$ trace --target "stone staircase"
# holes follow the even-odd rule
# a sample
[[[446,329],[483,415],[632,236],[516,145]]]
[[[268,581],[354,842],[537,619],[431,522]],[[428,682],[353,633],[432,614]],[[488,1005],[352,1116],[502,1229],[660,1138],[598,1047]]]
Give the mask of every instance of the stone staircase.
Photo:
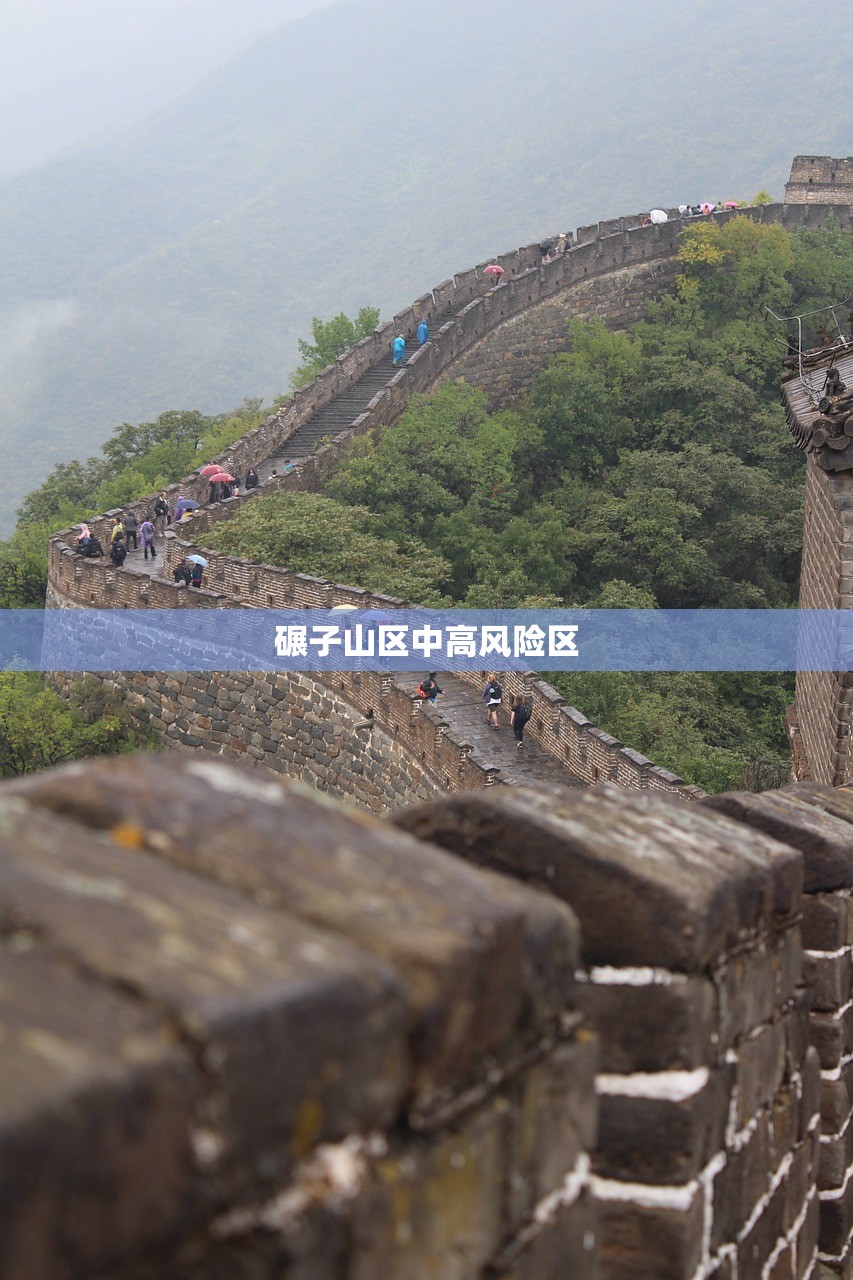
[[[298,429],[294,434],[278,451],[263,462],[257,469],[261,478],[265,480],[274,467],[281,473],[285,458],[296,464],[303,462],[313,454],[324,439],[333,438],[350,427],[355,419],[366,410],[368,403],[386,384],[395,372],[390,352],[388,360],[370,368],[348,391],[338,395]]]

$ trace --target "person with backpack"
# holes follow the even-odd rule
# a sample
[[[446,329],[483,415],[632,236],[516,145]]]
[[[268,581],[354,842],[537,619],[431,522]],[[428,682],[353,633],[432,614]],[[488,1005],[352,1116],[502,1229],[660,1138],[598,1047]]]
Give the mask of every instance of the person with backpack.
[[[483,691],[483,697],[486,708],[486,725],[499,730],[498,710],[502,704],[502,689],[495,673],[490,673]]]
[[[531,716],[530,709],[521,695],[514,695],[511,704],[511,724],[518,748],[522,748],[524,728]]]
[[[429,673],[427,677],[423,679],[418,687],[417,693],[434,704],[437,696],[443,692],[437,683],[436,677],[437,673],[433,671]]]
[[[117,568],[121,568],[127,556],[127,550],[123,535],[118,537],[114,536],[111,544],[110,559]]]

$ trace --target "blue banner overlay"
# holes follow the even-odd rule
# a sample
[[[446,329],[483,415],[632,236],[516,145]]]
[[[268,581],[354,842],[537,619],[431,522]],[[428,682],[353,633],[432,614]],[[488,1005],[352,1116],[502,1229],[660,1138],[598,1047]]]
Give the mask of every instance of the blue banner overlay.
[[[463,671],[467,670],[606,671],[853,671],[853,611],[759,610],[713,610],[385,611],[204,609],[0,611],[0,667],[5,670],[110,671]]]

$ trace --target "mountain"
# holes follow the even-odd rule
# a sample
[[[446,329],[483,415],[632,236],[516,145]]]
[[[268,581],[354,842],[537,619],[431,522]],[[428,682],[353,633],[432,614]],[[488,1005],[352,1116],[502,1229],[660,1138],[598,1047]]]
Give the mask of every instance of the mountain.
[[[658,204],[745,196],[764,186],[780,197],[794,153],[853,153],[853,106],[836,93],[829,111],[814,85],[842,85],[853,48],[853,33],[840,0],[827,0],[817,28],[812,11],[791,0],[701,0],[676,8],[665,0],[603,0],[594,9],[575,0],[435,0],[428,6],[394,5],[385,0],[344,0],[272,31],[167,107],[108,139],[0,184],[0,456],[13,500],[37,483],[57,460],[92,452],[117,422],[149,419],[168,407],[228,410],[248,395],[283,391],[311,318],[376,303],[389,315],[438,281],[488,255],[558,230]]]
[[[0,176],[41,164],[59,153],[115,130],[168,103],[264,33],[328,2],[324,0],[240,0],[176,0],[138,0],[133,4],[109,0],[41,0],[20,10],[8,0],[0,9]]]

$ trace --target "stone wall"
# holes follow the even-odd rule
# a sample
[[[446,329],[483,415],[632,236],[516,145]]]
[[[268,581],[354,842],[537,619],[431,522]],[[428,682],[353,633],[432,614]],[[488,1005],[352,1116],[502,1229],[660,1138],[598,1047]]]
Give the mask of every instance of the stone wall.
[[[502,789],[432,801],[383,822],[223,761],[168,754],[79,765],[0,787],[0,1275],[16,1280],[423,1280],[847,1280],[853,1260],[853,792],[808,784],[773,793],[714,796],[699,804],[607,787],[591,791]]]
[[[510,320],[482,339],[455,364],[445,380],[463,381],[483,391],[493,406],[503,405],[529,390],[535,376],[553,355],[570,349],[568,322],[572,319],[588,320],[599,316],[609,328],[624,329],[644,317],[647,304],[673,290],[678,264],[672,259],[634,265],[572,284],[557,296],[549,298]]]
[[[802,857],[794,848],[695,806],[609,789],[603,792],[530,794],[509,791],[449,800],[395,818],[406,831],[548,892],[571,906],[581,925],[578,1004],[601,1039],[602,1062],[597,1082],[601,1119],[592,1165],[592,1188],[600,1215],[600,1280],[801,1277],[813,1274],[818,1227],[817,1174],[820,1076],[817,1053],[809,1046],[808,993],[802,984],[801,901]]]
[[[848,1279],[853,1269],[853,896],[853,794],[847,789],[834,789],[810,784],[758,796],[734,795],[711,797],[704,803],[802,851],[804,863],[804,893],[802,907],[802,927],[806,981],[811,993],[810,1039],[821,1066],[820,1114],[821,1118],[820,1150],[817,1180],[820,1204],[819,1249],[821,1276]]]
[[[496,259],[507,271],[503,284],[493,287],[481,264],[442,283],[340,359],[265,422],[234,443],[219,461],[241,473],[278,450],[301,424],[358,380],[367,369],[388,359],[388,346],[394,332],[412,333],[422,316],[431,324],[432,338],[398,371],[347,431],[315,454],[299,472],[262,484],[259,491],[201,509],[184,534],[196,549],[203,549],[203,535],[213,522],[231,517],[247,501],[278,489],[320,489],[352,436],[396,423],[414,392],[428,392],[449,378],[464,377],[493,390],[495,398],[524,389],[544,356],[567,346],[565,322],[570,316],[600,314],[616,328],[640,316],[644,302],[671,286],[682,222],[642,226],[642,214],[579,229],[568,252],[542,266],[537,246],[527,246]],[[50,540],[48,607],[219,607],[237,604],[253,607],[301,607],[390,602],[359,590],[222,556],[213,556],[208,591],[180,592],[167,580],[150,579],[72,554],[71,531]],[[521,679],[535,706],[527,734],[584,782],[615,780],[625,787],[654,788],[694,798],[698,791],[596,727],[529,672]],[[820,225],[829,209],[810,205],[784,205],[748,210],[750,217],[791,227]],[[494,771],[470,768],[471,745],[451,742],[466,788],[495,781]],[[168,490],[172,500],[180,493],[205,501],[208,487],[206,479],[193,475]],[[422,763],[432,778],[448,775],[443,766],[433,767],[429,748],[414,767],[411,786],[421,786]],[[89,524],[106,544],[110,522],[107,515]],[[452,735],[427,727],[436,753]],[[140,516],[151,508],[151,498],[132,505]],[[406,722],[397,714],[382,727]],[[174,543],[165,563],[166,574],[176,547]],[[508,676],[508,688],[515,693],[517,680]],[[263,738],[263,723],[250,731]],[[723,223],[735,214],[715,215]]]
[[[587,1158],[596,1126],[596,1045],[574,1008],[578,925],[568,908],[304,792],[218,762],[166,757],[73,768],[5,790],[0,799],[0,1268],[4,1280],[481,1280],[595,1279],[596,1240]]]
[[[785,204],[803,204],[808,203],[828,205],[835,204],[849,206],[853,205],[853,157],[835,159],[823,156],[798,156],[793,161],[790,178],[785,190]]]
[[[853,600],[853,490],[849,474],[825,472],[810,459],[807,465],[803,547],[799,603],[802,609],[828,610],[851,607]],[[796,726],[791,726],[801,737],[802,751],[798,763],[797,779],[811,778],[837,786],[850,780],[853,767],[849,749],[853,680],[848,673],[799,671],[796,678]]]
[[[416,717],[413,700],[400,689],[381,689],[381,678],[341,674],[338,688],[309,674],[169,672],[117,672],[104,678],[106,685],[119,693],[139,722],[170,748],[198,752],[262,766],[276,773],[299,778],[304,784],[380,813],[449,791],[486,785],[487,769],[459,753],[449,740],[438,743],[429,717]],[[73,683],[73,676],[54,678],[61,692]],[[396,715],[394,736],[388,731]]]

